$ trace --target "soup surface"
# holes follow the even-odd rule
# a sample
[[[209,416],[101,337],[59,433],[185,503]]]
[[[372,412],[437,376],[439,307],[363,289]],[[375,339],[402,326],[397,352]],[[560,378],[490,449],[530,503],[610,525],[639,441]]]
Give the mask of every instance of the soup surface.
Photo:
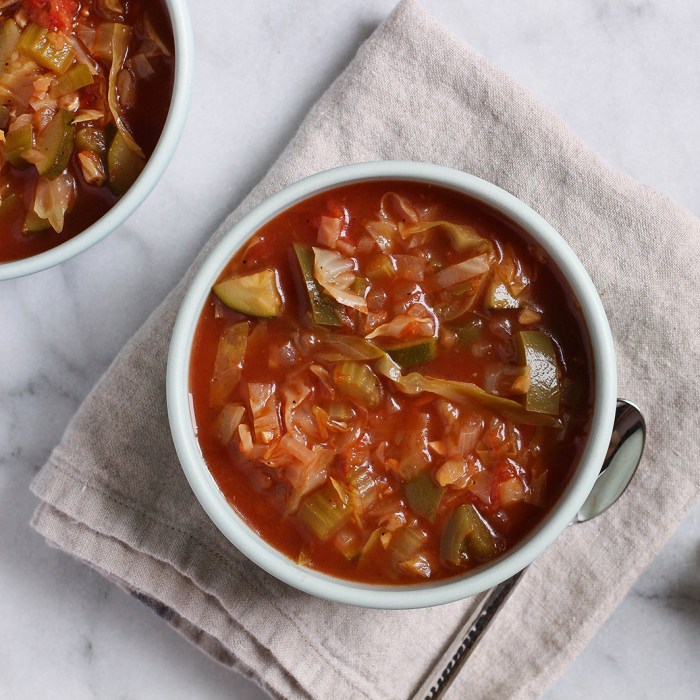
[[[429,185],[399,181],[378,181],[337,188],[293,206],[259,230],[228,265],[212,292],[198,324],[193,347],[190,383],[198,438],[204,458],[222,492],[247,523],[276,549],[305,566],[345,579],[379,583],[412,583],[454,576],[489,561],[516,544],[543,518],[565,488],[585,442],[590,425],[592,372],[589,344],[569,289],[552,271],[544,255],[516,226],[465,195]]]
[[[0,3],[0,130],[0,263],[21,259],[49,250],[86,229],[110,209],[135,181],[155,148],[166,119],[172,93],[174,65],[172,29],[162,0],[22,0]]]

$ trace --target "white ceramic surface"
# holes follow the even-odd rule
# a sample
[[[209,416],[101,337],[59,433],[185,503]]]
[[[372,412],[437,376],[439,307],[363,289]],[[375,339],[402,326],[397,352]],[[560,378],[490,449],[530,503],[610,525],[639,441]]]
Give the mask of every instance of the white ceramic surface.
[[[149,198],[115,235],[63,265],[37,275],[0,284],[0,696],[7,699],[138,700],[265,700],[268,696],[245,678],[219,666],[174,633],[162,620],[87,567],[50,548],[28,526],[37,500],[27,491],[30,480],[58,440],[79,405],[124,344],[180,278],[213,229],[257,183],[292,136],[308,109],[353,56],[359,45],[394,6],[396,0],[356,0],[347,3],[309,0],[299,3],[247,0],[226,3],[201,0],[191,5],[196,47],[194,90],[189,119],[174,159]],[[700,217],[698,166],[700,162],[700,52],[700,4],[686,0],[561,0],[478,2],[423,0],[426,7],[458,36],[496,63],[563,117],[588,144],[615,167],[665,193]],[[584,651],[546,694],[544,700],[697,700],[700,677],[700,507],[699,503]],[[635,368],[619,367],[621,393]],[[211,118],[216,111],[227,114],[225,123]]]
[[[528,565],[551,544],[573,519],[588,495],[599,472],[609,445],[617,396],[615,355],[611,333],[602,304],[586,271],[570,247],[544,219],[508,192],[479,178],[449,168],[418,162],[380,161],[338,167],[306,178],[276,193],[244,217],[216,246],[197,273],[182,303],[174,328],[168,361],[167,388],[168,411],[173,439],[185,474],[201,505],[224,535],[255,563],[284,582],[313,595],[343,603],[368,607],[396,609],[434,606],[469,597],[502,582]],[[260,227],[296,203],[334,187],[358,182],[383,179],[408,180],[443,186],[470,196],[499,211],[524,229],[548,254],[570,286],[580,305],[592,345],[595,381],[593,414],[590,435],[575,472],[563,495],[540,525],[518,545],[487,565],[454,579],[406,586],[382,586],[349,582],[300,566],[270,546],[254,532],[228,503],[209,472],[198,445],[191,410],[189,378],[192,342],[200,315],[209,298],[211,288],[229,261]]]
[[[173,31],[175,54],[175,65],[173,91],[169,112],[160,138],[142,173],[124,196],[101,218],[78,235],[47,251],[24,259],[0,264],[0,281],[31,275],[67,261],[99,242],[122,225],[146,199],[162,176],[176,149],[186,121],[191,91],[194,65],[192,28],[186,0],[164,0],[170,15]]]

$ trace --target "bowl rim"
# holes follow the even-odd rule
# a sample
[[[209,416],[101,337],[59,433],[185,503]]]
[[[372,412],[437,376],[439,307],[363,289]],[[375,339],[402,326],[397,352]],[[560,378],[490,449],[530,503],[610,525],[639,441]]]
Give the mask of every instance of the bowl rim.
[[[192,280],[182,302],[174,327],[169,350],[166,387],[168,413],[173,441],[186,478],[204,510],[224,536],[252,561],[275,577],[304,592],[332,601],[371,608],[402,609],[425,607],[454,602],[487,590],[522,570],[550,546],[572,521],[591,490],[607,452],[613,424],[617,395],[616,361],[612,336],[603,305],[587,272],[574,252],[552,226],[526,204],[498,186],[470,174],[444,166],[408,161],[373,161],[342,166],[311,175],[275,193],[247,214],[225,234],[208,255]],[[307,569],[293,562],[254,533],[222,495],[204,460],[196,438],[189,385],[189,370],[192,342],[196,325],[213,283],[241,244],[265,223],[299,201],[332,188],[356,182],[386,179],[418,181],[458,190],[487,204],[518,224],[545,249],[569,284],[580,305],[592,346],[594,373],[594,404],[590,435],[575,472],[557,504],[543,520],[524,540],[492,562],[458,577],[420,584],[396,586],[351,582]]]
[[[47,251],[22,259],[0,263],[0,281],[24,277],[61,264],[78,255],[99,242],[125,222],[149,195],[164,173],[176,149],[186,121],[191,94],[194,62],[193,53],[193,33],[188,7],[186,0],[163,0],[172,24],[175,52],[173,92],[165,123],[158,142],[143,171],[125,195],[116,202],[114,206],[93,224],[75,236]]]

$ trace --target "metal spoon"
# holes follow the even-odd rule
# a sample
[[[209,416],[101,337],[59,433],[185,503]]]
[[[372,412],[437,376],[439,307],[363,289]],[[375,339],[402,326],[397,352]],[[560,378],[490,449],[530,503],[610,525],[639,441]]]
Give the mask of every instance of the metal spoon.
[[[630,482],[642,457],[646,434],[646,424],[641,412],[633,403],[623,400],[618,400],[610,446],[599,475],[588,497],[571,524],[585,522],[601,514],[617,501]],[[475,648],[481,636],[509,596],[525,569],[491,589],[464,625],[425,681],[410,700],[435,700],[443,695]]]

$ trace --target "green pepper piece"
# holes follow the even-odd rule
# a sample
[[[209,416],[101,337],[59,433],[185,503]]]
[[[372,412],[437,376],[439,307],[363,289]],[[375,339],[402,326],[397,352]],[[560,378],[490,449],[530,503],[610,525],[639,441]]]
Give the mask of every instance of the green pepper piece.
[[[368,365],[360,362],[345,361],[336,364],[333,370],[333,380],[340,392],[348,396],[367,408],[378,408],[382,395],[381,382]]]
[[[51,121],[37,139],[37,149],[42,155],[41,161],[36,164],[39,174],[50,179],[58,177],[67,167],[72,154],[75,141],[75,129],[72,123],[73,115],[67,110],[62,109],[57,112]]]
[[[23,159],[23,155],[33,147],[33,128],[31,124],[26,124],[13,130],[6,135],[6,152],[8,160],[15,168],[22,169],[29,167],[29,163]]]
[[[34,23],[29,23],[22,32],[17,47],[41,66],[59,74],[65,73],[75,58],[76,53],[66,38],[59,34],[53,32],[49,37],[49,30]]]
[[[106,151],[106,137],[105,132],[101,129],[90,127],[86,127],[77,131],[75,147],[78,152],[86,150],[94,152],[103,155]]]
[[[558,415],[559,409],[560,392],[556,354],[552,341],[546,334],[540,331],[519,331],[516,335],[516,340],[519,363],[530,368],[530,386],[525,398],[524,405],[527,411],[554,415]]]
[[[213,286],[213,293],[228,307],[250,316],[261,317],[278,317],[282,311],[283,301],[278,288],[276,272],[272,269],[267,269],[249,275],[232,277]]]
[[[437,355],[438,342],[436,337],[429,338],[393,346],[386,350],[392,359],[405,369],[426,363],[434,359]]]
[[[457,566],[462,563],[465,557],[483,561],[493,558],[498,552],[500,548],[498,543],[476,508],[471,504],[460,506],[453,511],[443,530],[441,541],[441,558],[450,564]]]
[[[353,511],[348,499],[343,499],[336,489],[331,483],[328,483],[304,499],[299,510],[299,517],[313,534],[320,540],[326,540],[348,521]]]
[[[118,131],[114,137],[108,152],[107,164],[109,189],[118,196],[123,196],[140,175],[146,164],[146,160],[130,148],[122,133]]]
[[[308,294],[313,320],[317,325],[338,327],[342,325],[339,306],[335,300],[323,293],[313,274],[314,264],[314,256],[311,248],[295,242],[294,249]]]
[[[59,78],[50,91],[51,98],[58,98],[87,86],[93,84],[94,80],[93,76],[89,68],[85,64],[79,63]]]
[[[424,517],[431,522],[434,522],[445,490],[444,487],[437,485],[427,471],[423,471],[404,485],[404,489],[409,505],[413,511]]]

